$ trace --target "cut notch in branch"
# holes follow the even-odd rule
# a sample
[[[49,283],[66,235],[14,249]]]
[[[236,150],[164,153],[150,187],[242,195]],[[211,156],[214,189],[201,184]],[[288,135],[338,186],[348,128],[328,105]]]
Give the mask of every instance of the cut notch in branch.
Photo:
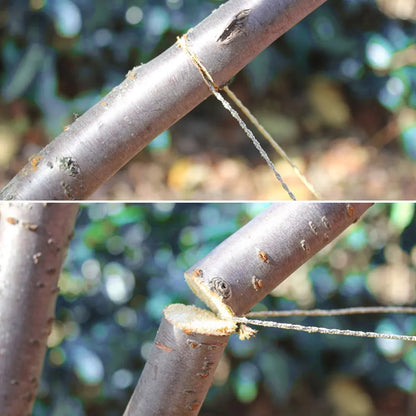
[[[171,304],[164,309],[165,318],[173,325],[188,334],[193,333],[222,336],[223,335],[230,335],[235,332],[237,328],[237,324],[231,320],[218,318],[213,312],[199,308],[193,305]]]
[[[210,309],[216,313],[218,317],[226,320],[232,318],[234,315],[230,307],[223,303],[223,299],[216,293],[208,288],[202,281],[202,270],[198,269],[194,269],[191,273],[185,272],[185,279],[188,285],[196,296],[204,302]]]
[[[207,330],[210,332],[197,332],[215,335],[222,335],[214,331],[221,331],[233,327],[233,331],[238,333],[240,340],[248,339],[255,335],[257,331],[241,323],[237,324],[233,319],[234,315],[231,309],[227,305],[222,302],[222,298],[203,284],[199,276],[202,272],[198,269],[194,269],[193,273],[185,273],[185,278],[192,291],[209,307],[218,315],[218,317],[212,312],[193,307],[198,311],[193,311],[193,314],[196,314],[205,320],[197,323],[196,328],[200,331]],[[186,332],[191,329],[190,323],[187,316],[185,319],[177,319],[183,317],[177,317],[175,320],[176,325]],[[216,328],[219,322],[223,323],[223,329]],[[180,314],[181,310],[175,307],[175,312]],[[165,309],[165,316],[169,321],[169,315]],[[174,307],[183,305],[174,305]]]
[[[235,331],[237,324],[231,320],[225,321],[216,317],[213,313],[193,306],[187,306],[179,304],[172,304],[165,308],[158,332],[137,386],[123,416],[151,415],[188,416],[197,416],[207,393],[213,381],[215,371],[230,335]]]

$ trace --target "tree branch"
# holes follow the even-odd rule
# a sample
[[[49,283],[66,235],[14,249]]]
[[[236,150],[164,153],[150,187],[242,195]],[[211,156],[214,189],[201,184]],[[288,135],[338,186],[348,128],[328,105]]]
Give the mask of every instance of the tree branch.
[[[316,253],[324,247],[361,216],[372,204],[363,203],[279,203],[271,206],[219,245],[185,273],[186,280],[191,288],[210,308],[221,316],[238,315],[245,314],[279,284]]]
[[[236,324],[231,321],[220,320],[211,312],[192,306],[174,304],[166,308],[149,357],[143,370],[138,384],[125,411],[124,416],[146,415],[192,416],[197,415],[212,382],[215,370],[229,337],[236,330]]]
[[[78,208],[77,204],[37,204],[11,203],[0,205],[0,381],[0,414],[6,416],[29,415],[34,402],[46,348],[46,342],[54,320],[54,310],[56,298],[59,291],[57,284],[60,272],[71,236],[76,215]]]
[[[210,92],[197,68],[186,53],[175,44],[163,53],[148,63],[137,67],[128,73],[125,80],[98,103],[79,118],[38,154],[34,156],[0,193],[0,199],[55,200],[86,199],[153,139],[185,115],[209,96]],[[190,47],[211,74],[217,86],[224,85],[260,52],[326,0],[229,0],[188,33],[188,42]]]
[[[315,203],[299,204],[287,203],[273,205],[232,235],[186,272],[186,280],[196,294],[223,319],[219,319],[212,313],[205,311],[211,317],[206,320],[202,317],[204,310],[182,305],[172,305],[165,309],[163,319],[150,355],[124,416],[185,415],[197,415],[210,385],[214,371],[230,334],[237,328],[241,338],[254,334],[246,327],[236,327],[232,317],[246,312],[314,254],[334,239],[360,216],[372,204],[323,204]],[[223,335],[218,335],[218,328],[222,328]]]

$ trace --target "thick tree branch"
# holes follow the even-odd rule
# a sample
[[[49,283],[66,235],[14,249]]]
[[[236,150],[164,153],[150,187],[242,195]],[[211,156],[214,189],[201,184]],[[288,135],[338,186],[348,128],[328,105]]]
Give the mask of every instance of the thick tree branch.
[[[175,44],[159,56],[148,63],[135,68],[127,74],[126,79],[103,99],[89,110],[31,160],[0,193],[0,199],[51,200],[86,199],[99,187],[158,135],[176,122],[209,96],[210,92],[197,68],[186,53]],[[188,44],[212,76],[216,84],[220,86],[225,84],[260,52],[326,0],[229,0],[188,33]]]
[[[213,310],[221,316],[234,315],[241,315],[247,312],[307,260],[324,247],[361,216],[371,204],[359,203],[279,203],[271,206],[223,242],[185,273],[186,279],[192,290]]]
[[[201,309],[179,305],[172,305],[166,308],[152,351],[124,416],[187,415],[197,415],[208,389],[222,352],[230,334],[236,329],[240,332],[240,338],[252,334],[248,328],[236,328],[232,316],[246,312],[314,254],[336,238],[339,234],[360,217],[371,204],[351,204],[288,203],[273,205],[227,239],[189,270],[186,274],[187,281],[196,294],[223,319],[217,318],[211,313],[210,325],[204,323]],[[223,335],[218,334],[218,327],[222,328]]]
[[[166,308],[151,352],[134,393],[123,416],[148,416],[152,415],[187,416],[193,416],[197,415],[212,382],[215,370],[229,337],[236,330],[236,324],[231,321],[220,320],[211,312],[195,307],[175,304]]]
[[[58,290],[57,283],[73,228],[75,218],[78,208],[77,204],[45,204],[10,203],[0,205],[0,381],[0,414],[6,416],[29,415],[34,402],[46,348],[46,342],[54,320],[54,308]]]

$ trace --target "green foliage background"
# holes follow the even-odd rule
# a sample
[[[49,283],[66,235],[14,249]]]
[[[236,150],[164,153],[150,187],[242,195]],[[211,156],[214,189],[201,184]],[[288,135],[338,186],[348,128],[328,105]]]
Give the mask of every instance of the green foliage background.
[[[164,306],[174,302],[201,305],[184,282],[183,272],[248,220],[265,208],[266,204],[102,204],[85,204],[79,214],[64,270],[60,279],[61,295],[57,302],[56,316],[34,412],[34,416],[61,415],[121,415],[135,386],[152,344]],[[263,328],[254,339],[242,342],[236,335],[231,337],[212,388],[200,415],[240,414],[245,415],[307,415],[320,413],[328,415],[371,415],[404,414],[415,389],[416,354],[414,346],[398,341],[388,341],[290,332]],[[328,308],[396,304],[414,304],[416,300],[416,212],[414,204],[399,203],[374,205],[362,219],[340,238],[319,253],[255,308],[257,309]],[[293,318],[288,321],[302,324],[350,329],[411,334],[416,333],[416,317],[384,315],[318,318]],[[347,402],[343,404],[337,393],[340,389]]]

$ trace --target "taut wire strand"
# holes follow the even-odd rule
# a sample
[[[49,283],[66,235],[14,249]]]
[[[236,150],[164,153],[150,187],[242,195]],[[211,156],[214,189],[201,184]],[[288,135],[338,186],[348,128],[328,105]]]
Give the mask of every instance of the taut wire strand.
[[[416,336],[371,332],[347,330],[333,329],[322,327],[310,326],[306,326],[295,324],[275,322],[250,319],[243,317],[233,317],[232,319],[236,322],[244,324],[290,330],[300,331],[310,333],[318,333],[330,335],[342,335],[360,337],[389,339],[416,342]]]
[[[234,103],[237,105],[250,121],[257,129],[263,136],[272,146],[280,156],[288,162],[298,177],[315,197],[315,198],[319,200],[323,198],[317,191],[314,187],[300,171],[299,169],[283,149],[257,119],[250,111],[241,101],[231,90],[227,85],[223,89]]]
[[[252,132],[241,118],[236,110],[235,111],[225,98],[218,92],[219,88],[215,83],[212,77],[196,55],[189,48],[187,41],[187,33],[182,36],[177,38],[178,46],[186,52],[198,69],[201,74],[204,81],[214,96],[215,96],[237,121],[243,130],[250,139],[260,154],[265,160],[271,169],[283,188],[288,194],[292,200],[296,200],[295,195],[290,190],[288,186],[276,169],[273,163]]]
[[[358,314],[397,313],[416,314],[416,307],[406,307],[392,306],[390,307],[378,306],[376,307],[355,307],[336,309],[322,310],[324,309],[302,310],[267,311],[249,312],[244,316],[249,318],[262,317],[278,317],[301,316],[334,316]]]

